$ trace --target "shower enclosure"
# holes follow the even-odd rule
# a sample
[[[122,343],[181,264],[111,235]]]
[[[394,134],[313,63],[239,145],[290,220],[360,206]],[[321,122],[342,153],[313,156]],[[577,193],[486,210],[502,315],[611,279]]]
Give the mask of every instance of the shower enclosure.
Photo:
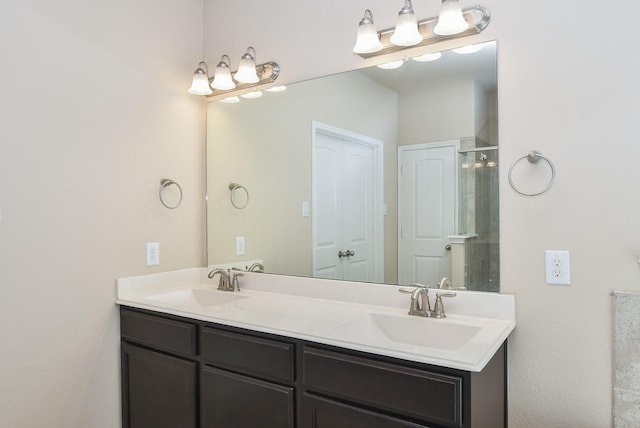
[[[498,146],[477,147],[476,143],[467,145],[462,143],[461,147],[472,145],[476,147],[472,148],[462,148],[459,152],[459,234],[464,244],[464,286],[470,290],[498,292],[500,287],[499,250],[498,158]]]

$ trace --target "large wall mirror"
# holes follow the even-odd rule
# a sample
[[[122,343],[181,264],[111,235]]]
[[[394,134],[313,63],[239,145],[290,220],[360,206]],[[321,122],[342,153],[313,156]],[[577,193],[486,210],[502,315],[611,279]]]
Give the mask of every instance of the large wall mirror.
[[[258,261],[268,273],[406,285],[416,282],[438,287],[444,277],[448,278],[447,287],[499,292],[498,143],[496,41],[475,45],[481,49],[471,53],[442,52],[439,59],[426,58],[406,59],[398,69],[384,69],[376,66],[289,85],[281,92],[265,92],[260,98],[244,99],[237,103],[210,102],[207,106],[207,229],[209,266],[237,266],[245,268]]]

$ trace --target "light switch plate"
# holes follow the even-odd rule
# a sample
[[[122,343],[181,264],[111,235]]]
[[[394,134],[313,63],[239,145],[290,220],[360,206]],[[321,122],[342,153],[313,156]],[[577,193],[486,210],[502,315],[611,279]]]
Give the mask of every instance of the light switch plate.
[[[245,254],[245,237],[243,236],[237,236],[236,239],[236,254],[237,256],[241,256]]]

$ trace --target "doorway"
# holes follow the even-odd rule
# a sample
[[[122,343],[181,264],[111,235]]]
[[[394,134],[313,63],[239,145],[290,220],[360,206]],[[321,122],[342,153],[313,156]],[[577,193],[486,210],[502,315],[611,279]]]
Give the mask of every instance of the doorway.
[[[459,140],[403,146],[398,147],[398,196],[399,242],[398,256],[399,276],[398,280],[400,285],[409,285],[415,282],[435,287],[443,277],[451,277],[451,249],[449,237],[456,234],[457,226],[457,154],[459,147]]]
[[[382,282],[384,278],[383,247],[383,230],[382,141],[317,122],[312,123],[312,180],[313,276],[318,278],[373,282]]]

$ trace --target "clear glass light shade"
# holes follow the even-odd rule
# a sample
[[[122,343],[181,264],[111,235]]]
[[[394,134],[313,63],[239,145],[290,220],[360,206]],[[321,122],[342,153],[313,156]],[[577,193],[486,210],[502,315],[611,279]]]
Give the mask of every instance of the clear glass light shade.
[[[440,35],[452,35],[461,33],[468,29],[469,25],[463,16],[461,7],[458,0],[443,0],[440,10],[438,21],[434,29],[434,33]]]
[[[255,57],[255,51],[253,48],[249,48],[246,53],[242,56],[239,67],[237,71],[234,76],[234,78],[237,82],[250,84],[259,82],[259,78],[257,74],[256,68]]]
[[[406,0],[405,5],[399,14],[394,31],[390,39],[391,43],[397,46],[412,46],[421,42],[423,38],[418,28],[417,20],[413,11],[410,0]]]
[[[211,85],[214,89],[223,90],[227,90],[234,89],[236,86],[232,79],[230,68],[230,62],[225,54],[221,60],[218,64],[215,72],[214,79]]]
[[[353,48],[353,52],[358,53],[372,53],[381,50],[383,46],[379,39],[377,31],[374,24],[371,12],[367,9],[362,20],[359,23],[356,43]]]
[[[208,95],[212,94],[212,92],[207,75],[205,73],[202,69],[198,68],[194,74],[191,87],[189,88],[188,92],[195,95]]]

